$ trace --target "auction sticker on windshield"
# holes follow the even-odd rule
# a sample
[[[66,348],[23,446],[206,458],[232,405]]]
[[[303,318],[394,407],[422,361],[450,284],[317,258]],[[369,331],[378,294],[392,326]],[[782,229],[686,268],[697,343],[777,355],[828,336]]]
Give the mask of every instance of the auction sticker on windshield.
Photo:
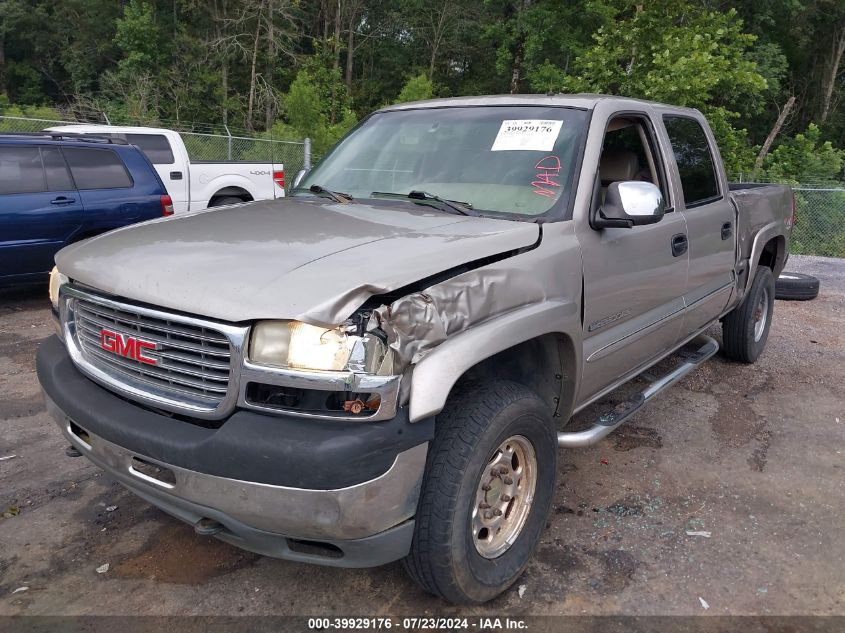
[[[553,149],[563,123],[559,120],[504,120],[490,151],[511,151],[515,150],[534,151],[549,151]]]

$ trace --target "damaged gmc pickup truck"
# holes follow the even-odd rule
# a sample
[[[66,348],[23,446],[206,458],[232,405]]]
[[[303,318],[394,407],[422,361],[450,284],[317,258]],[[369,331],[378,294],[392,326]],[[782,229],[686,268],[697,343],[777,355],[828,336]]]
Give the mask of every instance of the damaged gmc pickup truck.
[[[729,186],[710,127],[698,111],[614,97],[578,95],[466,98],[398,105],[375,112],[347,135],[310,173],[301,174],[291,197],[155,220],[68,246],[57,255],[50,289],[59,331],[39,348],[37,368],[49,408],[71,445],[67,454],[86,456],[139,496],[204,533],[259,553],[291,560],[347,567],[375,566],[398,560],[424,589],[453,602],[486,602],[510,587],[524,570],[545,527],[556,488],[558,449],[584,447],[605,437],[654,396],[713,355],[719,345],[702,332],[721,320],[724,354],[749,364],[764,350],[773,313],[774,279],[784,267],[794,212],[791,191],[782,186]],[[645,374],[643,390],[578,431],[564,428],[571,416],[666,358],[664,375]]]

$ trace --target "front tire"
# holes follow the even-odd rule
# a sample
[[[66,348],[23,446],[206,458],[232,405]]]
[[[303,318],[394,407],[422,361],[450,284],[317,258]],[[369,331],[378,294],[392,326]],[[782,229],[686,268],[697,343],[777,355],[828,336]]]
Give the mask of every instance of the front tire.
[[[773,273],[768,267],[759,266],[749,292],[738,306],[723,319],[723,349],[730,360],[746,363],[754,363],[758,358],[764,349],[770,329],[774,309],[775,287]]]
[[[526,387],[509,381],[495,380],[481,384],[469,383],[458,386],[436,421],[436,434],[429,453],[417,514],[411,552],[402,563],[410,576],[427,591],[454,603],[484,603],[501,594],[516,581],[525,569],[545,527],[554,495],[557,467],[556,429],[548,406]]]

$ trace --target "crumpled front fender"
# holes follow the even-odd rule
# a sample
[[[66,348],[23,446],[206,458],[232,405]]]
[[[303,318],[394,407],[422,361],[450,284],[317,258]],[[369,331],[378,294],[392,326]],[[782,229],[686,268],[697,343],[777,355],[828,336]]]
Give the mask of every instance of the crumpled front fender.
[[[410,421],[415,422],[437,414],[443,409],[450,392],[460,377],[468,370],[481,361],[518,344],[549,333],[561,333],[575,340],[580,340],[579,308],[575,301],[555,300],[520,307],[479,324],[455,335],[428,353],[413,369],[410,392]],[[581,366],[580,346],[575,346],[576,368]]]

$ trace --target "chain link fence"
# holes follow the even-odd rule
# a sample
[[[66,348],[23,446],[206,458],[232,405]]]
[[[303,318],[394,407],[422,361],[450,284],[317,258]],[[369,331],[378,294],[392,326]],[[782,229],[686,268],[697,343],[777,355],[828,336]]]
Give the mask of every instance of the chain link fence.
[[[837,187],[807,186],[794,187],[796,202],[796,221],[791,240],[790,252],[796,254],[818,255],[845,258],[845,184]]]
[[[268,136],[252,134],[242,130],[234,130],[224,126],[173,124],[166,125],[159,122],[149,126],[170,129],[179,133],[186,147],[189,157],[192,161],[233,162],[270,162],[283,165],[287,176],[286,187],[290,191],[295,175],[303,168],[307,169],[311,168],[311,149],[309,139],[294,141],[274,139]],[[104,124],[104,120],[81,120],[75,117],[63,120],[6,116],[0,115],[0,133],[18,132],[33,133],[41,132],[46,128],[77,123],[96,124]]]

